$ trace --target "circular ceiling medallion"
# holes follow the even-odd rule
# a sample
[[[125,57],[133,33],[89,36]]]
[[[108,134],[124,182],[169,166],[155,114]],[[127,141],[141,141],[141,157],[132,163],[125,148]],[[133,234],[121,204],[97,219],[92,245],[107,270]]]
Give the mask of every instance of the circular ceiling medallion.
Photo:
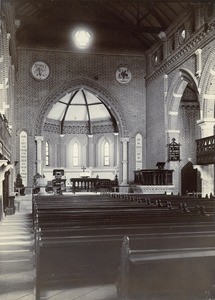
[[[120,67],[116,72],[116,78],[118,82],[122,83],[126,83],[130,82],[132,75],[131,77],[131,73],[130,70],[126,67]]]

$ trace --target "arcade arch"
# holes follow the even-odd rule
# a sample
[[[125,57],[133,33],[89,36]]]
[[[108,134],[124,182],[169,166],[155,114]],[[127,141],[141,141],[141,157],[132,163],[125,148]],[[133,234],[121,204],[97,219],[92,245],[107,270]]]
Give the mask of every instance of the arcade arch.
[[[208,57],[208,58],[203,68],[201,78],[200,77],[199,90],[201,91],[200,96],[200,105],[201,109],[200,120],[199,118],[198,123],[200,130],[200,137],[202,138],[209,137],[215,134],[215,50],[212,50]],[[214,164],[207,165],[197,165],[196,168],[200,171],[201,175],[202,183],[202,192],[203,196],[207,194],[207,195],[214,194],[215,190],[214,171]]]
[[[196,156],[195,140],[200,137],[199,129],[197,122],[200,117],[199,94],[197,81],[194,75],[188,70],[184,69],[180,69],[172,83],[167,96],[167,144],[171,143],[173,139],[180,144],[180,161],[168,161],[168,168],[174,170],[173,177],[173,183],[175,186],[175,193],[180,193],[185,194],[188,192],[200,192],[201,188],[199,176],[199,173],[194,172],[192,173],[194,177],[189,179],[195,184],[189,186],[195,187],[194,191],[188,190],[183,186],[184,179],[187,175],[185,171],[190,169],[185,167],[186,165],[195,164]]]

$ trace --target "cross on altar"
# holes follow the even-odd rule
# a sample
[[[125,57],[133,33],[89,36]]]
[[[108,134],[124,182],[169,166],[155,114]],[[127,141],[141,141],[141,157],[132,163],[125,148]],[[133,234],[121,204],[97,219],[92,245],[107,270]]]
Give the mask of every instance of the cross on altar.
[[[84,173],[86,169],[86,167],[83,166],[81,169],[83,170]]]

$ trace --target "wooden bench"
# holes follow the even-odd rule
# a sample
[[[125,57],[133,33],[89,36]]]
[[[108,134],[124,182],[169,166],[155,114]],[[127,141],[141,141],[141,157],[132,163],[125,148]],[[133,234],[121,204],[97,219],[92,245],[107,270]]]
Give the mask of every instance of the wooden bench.
[[[205,247],[204,242],[192,247],[184,247],[184,242],[179,248],[167,249],[154,248],[145,250],[130,250],[129,237],[124,237],[121,252],[121,262],[119,274],[116,285],[119,299],[128,300],[152,299],[167,300],[189,300],[212,299],[208,296],[214,296],[215,274],[215,247]]]
[[[114,282],[117,276],[117,270],[120,263],[120,255],[121,241],[123,236],[129,234],[139,247],[148,245],[148,250],[156,246],[161,250],[163,242],[178,245],[192,244],[201,246],[202,241],[206,247],[211,247],[215,244],[214,234],[215,236],[214,214],[208,215],[202,215],[196,212],[195,208],[188,212],[178,209],[172,209],[164,205],[160,207],[157,204],[145,202],[144,203],[134,202],[129,199],[113,199],[107,196],[81,197],[75,198],[60,196],[47,197],[41,196],[35,196],[34,200],[35,238],[35,269],[36,299],[40,299],[41,294],[47,287],[50,284],[63,282],[64,285],[67,281],[71,286],[79,280],[82,282],[92,277],[98,281],[102,281],[107,283],[107,281]],[[192,233],[196,231],[197,235]]]
[[[122,228],[116,232],[114,228],[110,228],[104,232],[92,230],[80,232],[82,231],[75,232],[74,228],[72,232],[65,228],[63,232],[58,229],[52,232],[42,231],[36,245],[36,289],[37,299],[40,299],[41,290],[45,289],[49,286],[67,282],[72,286],[76,283],[87,283],[91,278],[98,283],[114,282],[117,277],[117,270],[120,263],[120,250],[122,237],[125,232],[129,232],[134,244],[138,248],[144,245],[145,253],[155,253],[151,249],[157,248],[157,254],[166,250],[164,246],[172,246],[171,253],[177,250],[179,246],[191,250],[191,248],[199,249],[203,246],[209,250],[212,249],[215,242],[215,229],[208,234],[199,232],[194,235],[192,231],[188,232],[169,233],[169,229],[165,228],[160,233],[142,234],[142,231],[128,230]]]

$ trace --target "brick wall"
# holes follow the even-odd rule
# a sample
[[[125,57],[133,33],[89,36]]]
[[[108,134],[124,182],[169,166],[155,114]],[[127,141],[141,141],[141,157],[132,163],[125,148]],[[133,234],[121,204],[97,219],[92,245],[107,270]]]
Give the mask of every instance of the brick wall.
[[[134,154],[134,146],[132,140],[138,131],[145,137],[145,85],[144,81],[145,69],[145,63],[144,56],[140,55],[110,54],[99,53],[95,54],[91,53],[81,53],[65,51],[55,51],[51,49],[41,49],[19,48],[18,53],[17,92],[15,101],[16,119],[16,129],[18,134],[22,130],[26,130],[29,136],[29,165],[35,166],[36,150],[35,143],[33,139],[38,119],[38,116],[46,105],[47,99],[54,98],[60,97],[61,93],[65,93],[64,86],[73,88],[72,84],[78,80],[85,80],[95,92],[98,87],[98,93],[102,93],[106,99],[105,100],[112,108],[122,124],[121,116],[125,124],[121,131],[121,135],[128,135],[131,141],[131,145],[129,149],[130,162],[129,166],[131,179],[133,179],[134,162],[133,158]],[[31,66],[36,61],[44,61],[50,66],[50,76],[42,82],[33,79],[30,73]],[[117,69],[122,66],[128,67],[132,74],[132,80],[127,84],[122,84],[118,83],[115,76]],[[31,172],[31,167],[29,170],[29,181],[35,173],[35,167]],[[111,102],[107,99],[109,94],[112,96]],[[51,106],[46,108],[51,109]]]
[[[165,105],[164,88],[164,80],[162,76],[161,76],[152,81],[147,87],[147,94],[146,125],[146,134],[147,146],[146,151],[147,155],[146,164],[146,168],[156,168],[156,163],[159,161],[166,161],[166,150],[165,152],[166,147],[165,126],[165,108],[164,103]]]

